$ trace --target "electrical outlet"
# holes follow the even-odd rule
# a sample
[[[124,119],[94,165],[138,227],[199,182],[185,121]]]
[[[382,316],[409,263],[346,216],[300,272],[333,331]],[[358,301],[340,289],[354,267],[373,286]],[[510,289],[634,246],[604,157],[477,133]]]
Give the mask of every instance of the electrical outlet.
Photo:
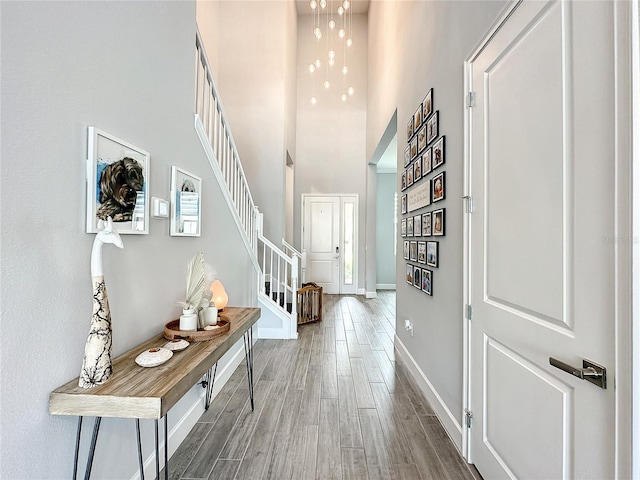
[[[413,326],[412,322],[408,319],[405,319],[405,328],[408,332],[409,330],[410,335],[413,336]]]

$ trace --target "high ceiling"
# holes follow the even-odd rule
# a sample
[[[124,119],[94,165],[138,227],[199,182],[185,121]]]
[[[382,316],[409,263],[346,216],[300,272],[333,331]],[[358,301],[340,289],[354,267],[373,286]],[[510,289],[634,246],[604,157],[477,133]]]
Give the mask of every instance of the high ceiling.
[[[353,9],[353,14],[358,14],[367,13],[368,11],[370,0],[350,0],[351,6],[350,8]],[[296,0],[297,11],[299,15],[311,14],[312,11],[309,5],[309,0]],[[333,3],[335,9],[340,2],[342,1],[338,0],[327,0],[327,4]]]

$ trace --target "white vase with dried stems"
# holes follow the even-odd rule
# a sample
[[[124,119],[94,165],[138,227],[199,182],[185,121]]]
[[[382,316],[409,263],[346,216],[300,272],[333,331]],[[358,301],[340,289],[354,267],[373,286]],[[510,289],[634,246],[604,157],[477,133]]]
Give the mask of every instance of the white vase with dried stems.
[[[204,256],[202,252],[198,252],[189,262],[187,266],[186,287],[186,296],[184,301],[179,302],[183,309],[183,313],[180,317],[179,328],[182,331],[192,331],[197,330],[199,326],[203,327],[199,321],[199,313],[201,309],[209,304],[209,300],[210,292],[209,288],[215,277],[215,273],[210,265],[204,262]]]

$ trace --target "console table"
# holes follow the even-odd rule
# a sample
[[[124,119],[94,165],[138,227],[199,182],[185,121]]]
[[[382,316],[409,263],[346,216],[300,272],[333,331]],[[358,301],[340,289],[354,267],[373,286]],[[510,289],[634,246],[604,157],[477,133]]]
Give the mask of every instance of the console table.
[[[77,378],[54,390],[49,397],[49,413],[55,415],[71,415],[79,417],[76,438],[73,479],[77,476],[78,455],[82,428],[83,416],[96,416],[84,478],[89,480],[100,423],[103,417],[136,418],[138,453],[141,480],[144,479],[142,452],[140,437],[140,419],[155,419],[155,443],[156,477],[159,477],[158,421],[164,417],[165,465],[165,478],[168,478],[167,413],[189,389],[198,382],[207,389],[205,405],[207,409],[211,399],[217,361],[243,336],[251,405],[253,411],[253,344],[252,327],[260,317],[260,308],[228,307],[219,315],[222,319],[231,323],[229,332],[207,341],[191,343],[185,350],[177,352],[164,364],[150,368],[139,367],[134,360],[140,353],[155,347],[162,347],[168,341],[161,335],[152,338],[113,360],[113,372],[109,380],[102,385],[87,389],[79,387]]]

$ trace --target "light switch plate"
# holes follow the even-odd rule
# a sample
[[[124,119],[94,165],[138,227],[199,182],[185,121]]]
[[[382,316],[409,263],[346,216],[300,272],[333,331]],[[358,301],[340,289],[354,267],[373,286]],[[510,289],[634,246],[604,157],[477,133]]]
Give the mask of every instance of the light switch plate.
[[[169,204],[166,200],[156,197],[152,197],[152,217],[157,218],[169,218]]]

